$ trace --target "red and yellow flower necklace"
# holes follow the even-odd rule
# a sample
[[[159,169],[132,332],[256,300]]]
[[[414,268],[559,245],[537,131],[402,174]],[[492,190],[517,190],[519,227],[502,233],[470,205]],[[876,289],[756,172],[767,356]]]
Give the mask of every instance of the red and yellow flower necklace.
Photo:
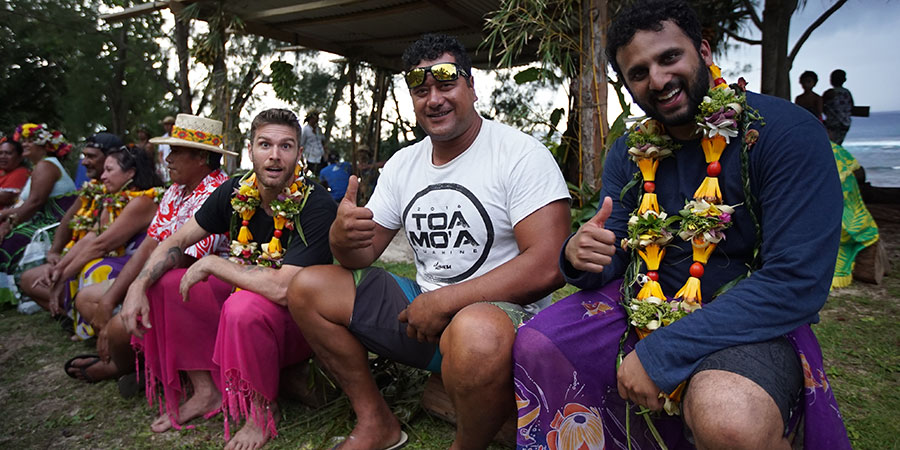
[[[696,122],[702,135],[701,146],[707,165],[704,180],[677,216],[669,217],[660,207],[655,191],[656,171],[659,165],[659,160],[671,155],[678,147],[665,132],[663,125],[652,119],[637,124],[627,138],[628,153],[639,169],[643,184],[639,207],[632,213],[628,223],[628,236],[622,240],[622,248],[636,252],[646,268],[646,273],[639,273],[639,261],[632,273],[631,280],[626,280],[627,292],[626,308],[630,323],[642,339],[654,330],[667,325],[702,307],[701,282],[709,257],[721,240],[725,238],[724,230],[731,226],[731,216],[736,206],[724,205],[718,180],[721,170],[720,157],[732,138],[737,137],[746,120],[761,120],[757,113],[743,114],[747,109],[745,93],[729,88],[716,65],[710,65],[709,69],[715,84],[701,103]],[[659,280],[658,270],[665,253],[665,246],[674,239],[675,234],[691,244],[693,260],[687,280],[670,301],[663,292]],[[671,415],[680,413],[679,403],[684,386],[683,382],[670,394],[666,395],[665,410]],[[750,129],[745,138],[745,149],[752,146],[758,133]],[[642,287],[635,296],[629,295],[635,282]],[[677,230],[671,226],[676,222],[681,222]]]
[[[79,194],[81,205],[79,209],[69,222],[69,226],[72,231],[72,237],[61,252],[64,256],[75,244],[92,230],[97,230],[98,234],[109,228],[131,199],[143,196],[151,197],[158,204],[164,192],[164,188],[156,187],[141,191],[121,190],[114,193],[107,193],[105,186],[99,180],[92,180],[83,184]],[[103,227],[98,228],[101,212],[104,207],[108,213],[108,221]],[[113,256],[120,255],[125,248],[121,248],[117,251],[111,252]]]
[[[237,237],[231,242],[231,255],[229,259],[234,262],[247,265],[258,265],[277,268],[281,266],[285,250],[280,241],[284,229],[292,230],[296,228],[305,245],[306,241],[299,223],[299,216],[313,188],[303,175],[303,167],[298,164],[294,169],[294,181],[269,203],[272,210],[274,230],[272,239],[261,246],[253,241],[253,237],[248,227],[250,222],[261,202],[255,173],[251,172],[243,177],[231,200],[232,207],[235,212],[232,222],[232,235]]]
[[[72,237],[62,251],[63,255],[71,249],[77,241],[84,237],[97,224],[102,208],[102,201],[106,194],[105,186],[99,180],[92,180],[84,183],[79,193],[79,198],[81,205],[79,209],[69,222],[68,226],[72,231]]]

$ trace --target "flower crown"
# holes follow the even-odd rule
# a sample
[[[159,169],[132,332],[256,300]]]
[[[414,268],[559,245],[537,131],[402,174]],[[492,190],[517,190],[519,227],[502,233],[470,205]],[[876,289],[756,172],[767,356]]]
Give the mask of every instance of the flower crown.
[[[44,145],[48,147],[51,153],[59,157],[65,156],[71,150],[72,146],[66,142],[65,138],[62,133],[57,130],[50,130],[46,124],[25,123],[17,127],[13,139],[19,141],[23,139],[29,139],[38,145]]]

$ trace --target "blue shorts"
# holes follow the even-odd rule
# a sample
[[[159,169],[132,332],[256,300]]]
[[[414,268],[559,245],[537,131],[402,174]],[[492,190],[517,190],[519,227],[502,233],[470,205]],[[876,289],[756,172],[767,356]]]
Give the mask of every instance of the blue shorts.
[[[356,288],[355,302],[349,329],[369,351],[410,366],[435,372],[440,372],[442,358],[437,343],[421,342],[407,335],[407,324],[397,320],[397,316],[423,291],[414,280],[398,276],[376,267],[352,271]],[[505,312],[516,328],[532,317],[520,305],[506,302],[489,302]]]

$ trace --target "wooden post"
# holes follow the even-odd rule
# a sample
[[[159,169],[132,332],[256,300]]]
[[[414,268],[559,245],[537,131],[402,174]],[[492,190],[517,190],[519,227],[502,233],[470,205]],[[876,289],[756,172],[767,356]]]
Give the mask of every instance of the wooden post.
[[[608,132],[608,124],[606,119],[607,97],[607,86],[604,27],[607,23],[608,10],[606,0],[582,0],[581,49],[579,75],[579,86],[578,107],[580,127],[580,145],[579,152],[582,182],[591,185],[596,189],[600,189],[600,175],[602,171],[605,138]]]

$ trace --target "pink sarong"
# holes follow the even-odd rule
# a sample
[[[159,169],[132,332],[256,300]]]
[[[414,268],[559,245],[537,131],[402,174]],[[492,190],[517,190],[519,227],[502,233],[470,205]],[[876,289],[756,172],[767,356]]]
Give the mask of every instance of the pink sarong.
[[[276,400],[279,388],[280,369],[303,361],[312,357],[312,352],[286,307],[275,303],[260,295],[243,289],[230,296],[223,307],[213,360],[220,368],[221,379],[224,384],[223,402],[222,407],[225,413],[225,437],[230,440],[229,419],[251,418],[261,429],[268,430],[270,436],[277,436],[274,419],[269,405]]]
[[[148,290],[152,328],[147,331],[142,339],[131,339],[135,350],[144,354],[147,398],[152,407],[154,399],[158,399],[160,413],[167,412],[174,427],[180,429],[177,423],[178,407],[186,397],[180,371],[208,370],[216,386],[223,395],[222,408],[225,412],[225,438],[230,440],[229,419],[252,418],[261,429],[268,429],[272,436],[277,435],[269,404],[277,398],[280,369],[311,357],[311,350],[285,307],[278,305],[255,293],[244,291],[231,294],[232,286],[214,277],[192,286],[188,303],[183,302],[178,288],[186,268],[168,272]]]

